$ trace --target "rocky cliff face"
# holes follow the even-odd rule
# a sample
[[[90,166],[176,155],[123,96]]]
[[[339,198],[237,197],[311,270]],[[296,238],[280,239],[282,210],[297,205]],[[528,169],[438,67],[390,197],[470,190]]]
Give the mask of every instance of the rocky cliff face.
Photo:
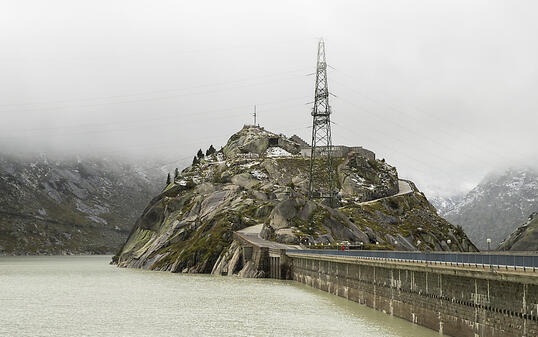
[[[486,238],[491,238],[491,249],[495,248],[504,239],[526,220],[529,214],[538,211],[538,172],[533,169],[511,169],[498,174],[491,174],[487,177],[450,210],[440,214],[452,224],[461,225],[472,241],[481,249],[487,249]]]
[[[331,208],[317,200],[309,200],[305,197],[308,185],[309,159],[299,155],[299,146],[282,135],[277,135],[257,127],[247,126],[231,137],[222,150],[203,159],[197,164],[187,168],[160,194],[152,200],[139,219],[128,240],[115,258],[119,266],[196,273],[234,273],[239,271],[236,264],[222,261],[237,261],[239,252],[238,244],[233,242],[233,232],[250,226],[261,225],[260,236],[265,239],[290,244],[324,244],[347,241],[353,244],[361,244],[367,249],[438,250],[472,251],[476,250],[461,229],[453,226],[437,215],[435,210],[413,184],[399,181],[396,170],[385,162],[363,158],[355,154],[334,160],[341,197],[338,207]],[[405,186],[408,191],[400,191],[400,186]]]
[[[505,251],[538,251],[538,211],[529,216],[528,220],[521,226],[511,233],[509,237],[507,238],[499,245],[498,250]]]
[[[52,160],[44,156],[19,157],[0,155],[0,254],[28,254],[115,253],[127,237],[135,221],[152,195],[160,191],[154,178],[141,168],[133,165],[100,159],[74,159]],[[165,179],[161,174],[161,189]]]

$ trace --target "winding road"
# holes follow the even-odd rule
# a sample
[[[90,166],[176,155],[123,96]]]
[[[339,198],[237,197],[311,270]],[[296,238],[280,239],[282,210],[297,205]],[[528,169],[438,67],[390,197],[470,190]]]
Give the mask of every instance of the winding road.
[[[299,245],[289,245],[271,241],[266,240],[262,238],[260,234],[263,228],[263,224],[259,224],[257,225],[251,226],[235,232],[239,236],[244,240],[256,246],[261,247],[266,247],[276,249],[302,249]],[[411,186],[408,181],[403,180],[399,180],[399,192],[393,195],[372,200],[359,203],[356,204],[360,205],[364,205],[388,198],[401,195],[408,194],[414,192]]]
[[[385,199],[401,195],[408,194],[413,192],[413,190],[411,186],[408,181],[403,180],[399,180],[398,182],[399,192],[393,195],[380,198],[367,201],[358,203],[356,204],[360,205],[364,205],[372,203]]]
[[[300,249],[299,245],[288,245],[276,242],[266,240],[261,238],[260,234],[264,224],[259,224],[257,225],[251,226],[235,232],[236,234],[243,238],[246,241],[250,242],[250,243],[259,247],[265,247],[277,249]]]

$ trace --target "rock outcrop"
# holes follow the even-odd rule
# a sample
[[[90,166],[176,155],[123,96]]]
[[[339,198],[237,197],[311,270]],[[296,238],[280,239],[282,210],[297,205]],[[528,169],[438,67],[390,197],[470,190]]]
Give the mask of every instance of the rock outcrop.
[[[357,201],[366,201],[393,195],[398,192],[398,176],[395,168],[384,162],[355,155],[350,157],[338,168],[339,178],[341,185],[341,190],[344,197],[353,198]]]
[[[305,197],[308,186],[309,158],[302,157],[298,151],[299,145],[282,135],[277,135],[258,127],[247,126],[232,136],[221,151],[201,159],[199,163],[187,168],[147,206],[124,246],[114,259],[119,266],[192,273],[238,274],[253,277],[260,277],[256,268],[249,262],[244,265],[239,244],[233,241],[233,232],[256,224],[262,227],[260,234],[262,238],[282,243],[310,245],[333,244],[343,241],[362,246],[366,249],[437,250],[476,251],[461,229],[453,226],[438,216],[424,196],[411,183],[409,193],[398,195],[398,177],[395,169],[383,161],[366,159],[355,153],[345,158],[335,158],[333,163],[341,196],[338,207],[331,208],[318,200],[309,200]],[[255,255],[250,261],[257,260]]]
[[[513,232],[501,243],[497,249],[503,251],[538,251],[538,212],[534,212],[534,213],[530,215],[526,223],[519,227]]]

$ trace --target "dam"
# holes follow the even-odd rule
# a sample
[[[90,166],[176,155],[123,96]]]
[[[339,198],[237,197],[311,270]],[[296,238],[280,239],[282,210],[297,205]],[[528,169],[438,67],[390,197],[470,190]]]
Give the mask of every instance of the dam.
[[[538,336],[537,314],[538,302],[538,278],[533,268],[506,268],[483,264],[454,264],[438,262],[356,257],[340,255],[317,254],[310,252],[295,252],[290,251],[286,253],[291,269],[291,279],[348,299],[451,336]]]
[[[234,237],[250,252],[242,257],[256,256],[259,268],[263,270],[267,278],[290,279],[367,306],[450,336],[490,337],[499,336],[538,336],[538,258],[537,254],[469,253],[440,253],[377,251],[351,251],[286,249],[267,245],[260,241],[252,244],[245,235],[238,234]]]

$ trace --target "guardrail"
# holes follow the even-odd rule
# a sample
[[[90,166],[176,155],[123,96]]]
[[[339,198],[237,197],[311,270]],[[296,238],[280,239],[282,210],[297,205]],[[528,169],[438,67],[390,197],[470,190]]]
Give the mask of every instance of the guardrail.
[[[502,268],[506,269],[511,268],[515,270],[520,269],[535,272],[538,267],[538,255],[524,254],[498,254],[439,252],[413,252],[391,251],[371,251],[329,250],[287,250],[286,252],[298,254],[310,254],[340,256],[347,256],[371,259],[383,259],[397,261],[438,264],[451,265],[456,266],[485,267],[501,269]]]

